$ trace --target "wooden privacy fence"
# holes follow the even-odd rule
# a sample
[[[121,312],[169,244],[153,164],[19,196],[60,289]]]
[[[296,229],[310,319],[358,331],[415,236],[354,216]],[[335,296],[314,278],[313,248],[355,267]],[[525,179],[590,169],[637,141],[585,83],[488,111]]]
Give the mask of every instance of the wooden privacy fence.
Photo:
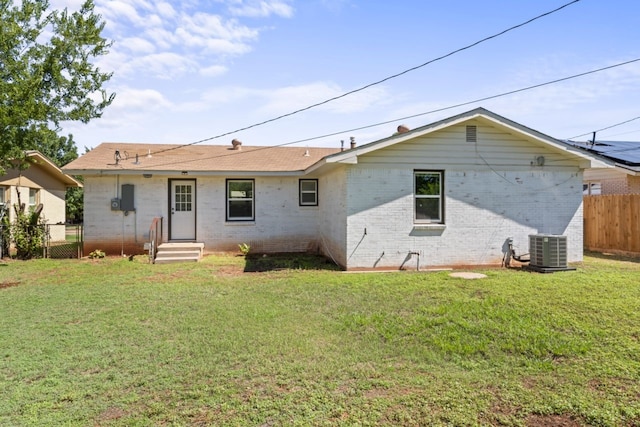
[[[605,195],[585,196],[583,205],[584,227],[584,247],[589,250],[600,251],[608,251],[626,253],[640,253],[640,194],[622,194],[618,195]]]

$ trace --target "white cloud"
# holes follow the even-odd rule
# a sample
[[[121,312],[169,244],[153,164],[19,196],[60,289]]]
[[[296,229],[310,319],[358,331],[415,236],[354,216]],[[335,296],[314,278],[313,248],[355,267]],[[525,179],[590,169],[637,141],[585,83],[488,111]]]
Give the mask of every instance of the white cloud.
[[[50,9],[62,9],[67,8],[70,10],[76,10],[80,9],[85,0],[50,0]]]
[[[300,109],[341,95],[347,92],[334,83],[315,82],[303,85],[285,87],[270,91],[261,91],[261,96],[265,98],[267,102],[261,109],[276,113],[281,113]],[[317,107],[319,109],[336,113],[353,113],[365,110],[376,104],[386,102],[389,97],[386,90],[382,87],[375,87],[348,96]]]
[[[236,18],[202,11],[200,2],[193,3],[185,2],[175,3],[163,0],[157,3],[141,0],[97,0],[96,12],[102,15],[107,25],[104,36],[115,41],[108,58],[100,58],[102,69],[116,71],[118,76],[129,78],[147,76],[165,79],[172,79],[187,73],[197,73],[210,77],[224,73],[227,68],[213,67],[201,64],[222,63],[230,57],[245,54],[251,50],[251,44],[258,39],[261,30],[243,24]],[[286,13],[282,5],[282,1],[264,3],[266,7]],[[55,0],[59,2],[73,0]],[[103,67],[111,64],[111,68]],[[242,2],[234,5],[241,6]]]
[[[288,18],[292,17],[294,12],[293,7],[288,2],[277,0],[273,0],[269,1],[265,0],[260,0],[262,1],[233,2],[238,4],[237,6],[231,5],[229,7],[230,12],[234,15],[238,16],[253,17],[268,17],[272,15]]]
[[[143,38],[139,37],[124,38],[119,44],[121,46],[136,54],[147,54],[155,52],[156,48],[154,44]]]
[[[138,13],[135,7],[122,1],[115,0],[106,2],[97,7],[99,13],[103,15],[106,20],[113,22],[120,23],[120,19],[124,18],[132,24],[140,26],[145,26],[145,21]]]
[[[224,74],[228,71],[227,67],[219,65],[208,66],[210,67],[201,68],[200,70],[200,74],[207,77],[216,77]]]
[[[160,92],[150,89],[136,89],[127,87],[123,87],[116,90],[116,98],[110,107],[109,112],[119,115],[125,112],[149,112],[163,108],[169,108],[173,105]]]
[[[185,56],[170,52],[163,52],[134,58],[130,61],[122,66],[118,71],[120,74],[127,75],[135,74],[139,70],[145,70],[145,73],[157,78],[164,79],[169,79],[192,71],[198,68],[197,64],[191,59]]]
[[[167,2],[159,2],[156,6],[156,8],[159,14],[164,17],[169,19],[177,17],[177,13],[171,4]]]

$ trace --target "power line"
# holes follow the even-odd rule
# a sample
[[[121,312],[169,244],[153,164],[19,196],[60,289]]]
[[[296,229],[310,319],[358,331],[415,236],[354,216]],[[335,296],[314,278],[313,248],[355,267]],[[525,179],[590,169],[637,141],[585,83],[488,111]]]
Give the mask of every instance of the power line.
[[[592,74],[633,63],[640,61],[640,57],[632,60],[593,70],[554,80],[547,82],[534,85],[523,88],[502,93],[473,100],[425,112],[373,124],[324,135],[282,144],[283,145],[289,145],[297,143],[306,142],[327,137],[334,136],[344,133],[357,131],[366,129],[395,122],[414,118],[426,115],[444,111],[464,106],[497,98],[506,96],[553,84]]]
[[[339,95],[294,111],[231,131],[207,138],[158,151],[151,154],[174,150],[179,148],[198,144],[247,130],[289,117],[314,108],[365,90],[424,67],[433,63],[444,59],[488,41],[503,35],[509,32],[522,27],[542,18],[550,15],[581,1],[582,0],[574,0],[557,8],[539,15],[519,24],[513,26],[446,54],[400,72]]]
[[[522,88],[461,103],[428,111],[394,119],[340,131],[288,142],[272,146],[264,146],[251,151],[251,152],[296,144],[316,140],[347,133],[371,128],[405,120],[448,110],[481,102],[506,96],[538,88],[573,79],[593,74],[633,63],[640,61],[640,57],[628,61],[592,70],[585,72]],[[225,154],[202,158],[206,160],[224,157],[234,154]],[[174,161],[166,164],[154,165],[155,166],[162,166],[168,164],[174,164],[181,163]],[[172,150],[170,149],[157,151],[159,153]],[[192,160],[185,160],[186,163]]]
[[[633,118],[616,124],[599,129],[598,130],[579,135],[569,138],[568,139],[580,138],[581,137],[589,135],[616,127],[629,123],[636,120],[640,119],[640,116],[638,116]]]

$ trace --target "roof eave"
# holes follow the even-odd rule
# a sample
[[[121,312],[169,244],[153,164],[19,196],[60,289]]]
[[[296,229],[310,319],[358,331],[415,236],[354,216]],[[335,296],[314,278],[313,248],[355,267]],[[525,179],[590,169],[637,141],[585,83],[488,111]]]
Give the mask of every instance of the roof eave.
[[[70,174],[84,176],[114,176],[118,175],[137,176],[151,175],[168,176],[222,176],[226,177],[245,176],[301,176],[305,175],[305,171],[301,170],[293,171],[252,171],[248,170],[228,171],[198,171],[188,170],[180,171],[158,170],[149,169],[145,170],[117,169],[69,169],[65,171]]]
[[[66,173],[48,158],[37,150],[29,150],[25,152],[28,158],[37,159],[36,165],[37,164],[48,172],[54,176],[67,187],[77,187],[82,188],[83,184],[71,176]]]

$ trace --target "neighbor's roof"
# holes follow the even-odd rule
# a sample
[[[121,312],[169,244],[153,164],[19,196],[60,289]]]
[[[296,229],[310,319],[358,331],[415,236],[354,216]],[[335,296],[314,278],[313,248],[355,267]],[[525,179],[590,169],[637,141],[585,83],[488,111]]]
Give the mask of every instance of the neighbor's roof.
[[[36,165],[51,176],[56,179],[67,187],[82,187],[82,183],[77,180],[73,177],[64,172],[49,158],[37,150],[26,150],[24,153],[32,165]]]
[[[596,141],[595,143],[587,142],[567,141],[564,142],[587,152],[593,153],[610,160],[614,162],[616,166],[622,167],[636,172],[640,171],[640,142],[628,141]]]
[[[64,167],[65,172],[79,175],[98,174],[183,173],[198,175],[222,173],[226,175],[247,173],[258,174],[300,174],[306,169],[326,156],[339,151],[339,149],[327,148],[249,146],[242,146],[241,150],[234,150],[232,146],[210,145],[177,145],[126,143],[103,143]],[[116,161],[116,150],[120,158]]]

